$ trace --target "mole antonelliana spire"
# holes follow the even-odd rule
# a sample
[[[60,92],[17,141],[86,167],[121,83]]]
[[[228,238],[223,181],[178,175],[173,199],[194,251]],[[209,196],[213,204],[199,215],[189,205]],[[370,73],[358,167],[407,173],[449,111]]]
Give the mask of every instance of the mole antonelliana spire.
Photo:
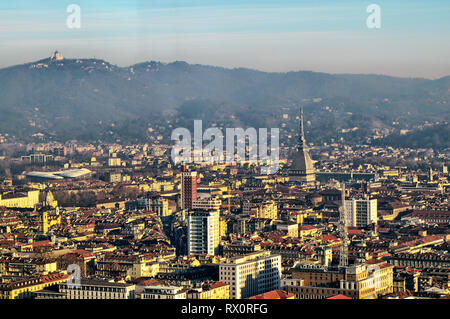
[[[304,108],[300,107],[300,113],[299,134],[297,150],[293,158],[292,164],[288,172],[291,181],[295,181],[303,183],[311,184],[315,182],[315,178],[314,167],[311,158],[307,149],[306,142],[304,134],[303,115],[303,109]]]
[[[303,149],[305,144],[304,130],[303,125],[303,107],[300,107],[300,120],[298,145],[298,149]]]

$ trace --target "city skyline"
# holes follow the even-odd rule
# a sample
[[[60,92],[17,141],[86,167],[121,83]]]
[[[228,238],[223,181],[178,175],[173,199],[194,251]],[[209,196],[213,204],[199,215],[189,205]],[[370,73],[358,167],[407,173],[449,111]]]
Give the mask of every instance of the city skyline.
[[[0,3],[0,152],[0,302],[14,304],[13,300],[32,299],[36,309],[43,300],[51,316],[54,304],[69,309],[71,301],[127,300],[126,310],[134,302],[152,311],[161,309],[166,317],[281,317],[292,309],[298,312],[304,300],[350,299],[353,307],[360,300],[415,300],[450,299],[450,83],[449,0],[412,1],[252,0],[109,0],[14,0]],[[327,308],[334,314],[342,311],[335,305]]]

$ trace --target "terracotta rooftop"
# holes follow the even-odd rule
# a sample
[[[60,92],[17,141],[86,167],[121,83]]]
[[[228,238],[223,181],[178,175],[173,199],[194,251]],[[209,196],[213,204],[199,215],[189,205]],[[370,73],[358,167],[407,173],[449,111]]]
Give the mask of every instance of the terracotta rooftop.
[[[341,294],[340,294],[333,296],[326,299],[353,299],[351,298]]]
[[[293,298],[294,296],[294,294],[290,293],[280,290],[273,290],[275,291],[271,291],[261,294],[247,298],[248,299],[284,299]]]

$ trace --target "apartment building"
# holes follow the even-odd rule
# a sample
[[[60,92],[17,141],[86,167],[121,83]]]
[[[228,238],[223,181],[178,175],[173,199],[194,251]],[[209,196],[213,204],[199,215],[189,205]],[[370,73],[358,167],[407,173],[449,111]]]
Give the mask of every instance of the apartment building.
[[[378,216],[377,213],[377,199],[349,199],[345,201],[345,209],[347,217],[348,225],[354,227],[363,228],[371,224],[376,224]]]
[[[15,281],[11,281],[7,282],[3,281],[0,284],[0,299],[24,299],[31,298],[35,292],[42,290],[48,287],[62,283],[67,281],[69,277],[67,274],[59,273],[52,273],[50,274],[22,279]]]
[[[145,287],[141,295],[141,299],[186,299],[187,296],[186,291],[183,287],[173,286],[162,286],[149,286]]]
[[[235,257],[228,259],[226,263],[221,263],[219,269],[219,280],[230,285],[230,299],[241,299],[246,298],[270,291],[279,289],[281,276],[281,256],[272,254],[268,251],[260,251],[241,256]]]
[[[365,263],[352,265],[344,268],[328,267],[321,265],[300,265],[292,271],[292,281],[284,281],[288,291],[295,294],[297,299],[325,299],[339,294],[356,299],[374,299],[393,292],[393,266],[384,262],[373,262],[369,264]]]
[[[82,279],[81,278],[80,283],[65,283],[59,285],[59,292],[66,295],[66,299],[135,299],[135,284],[117,283],[100,280]]]
[[[188,255],[199,255],[203,254],[214,255],[218,254],[220,239],[219,211],[215,210],[196,210],[189,213],[188,220]]]

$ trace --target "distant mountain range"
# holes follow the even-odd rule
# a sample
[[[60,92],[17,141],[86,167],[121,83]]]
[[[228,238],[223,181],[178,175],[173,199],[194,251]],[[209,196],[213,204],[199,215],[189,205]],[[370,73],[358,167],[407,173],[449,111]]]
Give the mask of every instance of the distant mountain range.
[[[431,123],[439,122],[438,128],[448,126],[450,111],[450,76],[436,80],[400,78],[378,75],[329,74],[306,71],[282,73],[270,73],[241,68],[233,69],[201,65],[193,65],[179,61],[171,63],[146,62],[127,67],[119,67],[98,59],[57,59],[53,57],[30,63],[0,69],[0,133],[7,133],[21,139],[33,139],[32,135],[37,133],[45,139],[62,140],[76,139],[83,140],[99,140],[144,141],[148,138],[148,127],[160,128],[156,133],[170,139],[170,127],[188,125],[194,119],[204,119],[204,127],[213,124],[224,127],[280,127],[288,134],[295,133],[299,105],[304,105],[308,140],[313,142],[332,141],[342,137],[347,140],[358,142],[366,140],[378,132],[399,133],[401,129],[414,131],[427,121]],[[450,147],[444,142],[438,141],[433,147]]]

